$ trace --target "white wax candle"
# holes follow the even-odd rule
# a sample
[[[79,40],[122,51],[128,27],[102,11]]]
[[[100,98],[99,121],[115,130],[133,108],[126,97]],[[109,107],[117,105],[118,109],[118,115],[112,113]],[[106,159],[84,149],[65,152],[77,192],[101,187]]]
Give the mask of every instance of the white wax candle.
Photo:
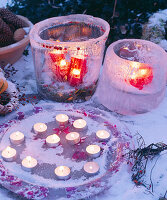
[[[28,171],[32,171],[37,165],[37,160],[30,156],[28,156],[22,160],[22,166],[23,170]]]
[[[92,176],[93,175],[97,174],[99,171],[99,165],[95,162],[87,162],[84,166],[83,168],[86,173],[87,174]]]
[[[47,129],[47,125],[43,123],[38,123],[34,124],[33,128],[35,133],[37,134],[41,134],[45,133]]]
[[[51,135],[46,138],[46,142],[47,146],[51,147],[55,147],[59,145],[60,141],[60,137],[58,135],[54,134],[52,135]]]
[[[110,134],[108,131],[104,130],[100,130],[96,132],[96,137],[101,141],[105,141],[109,140],[111,135]]]
[[[100,152],[101,148],[97,145],[89,145],[88,147],[87,145],[86,151],[89,156],[93,158],[96,158],[100,156]]]
[[[59,126],[63,126],[67,124],[69,120],[69,117],[67,115],[63,114],[58,114],[56,117],[56,121]]]
[[[65,180],[69,178],[70,176],[71,171],[70,168],[69,168],[66,166],[60,166],[55,169],[55,173],[58,179],[63,180]]]
[[[2,152],[2,154],[1,154],[4,161],[12,162],[13,161],[16,159],[16,150],[15,149],[8,146],[8,147],[5,148]]]
[[[73,124],[73,126],[76,130],[81,131],[86,129],[87,125],[86,121],[82,119],[77,119],[79,120],[75,120]]]
[[[80,141],[80,134],[76,132],[70,132],[72,133],[68,133],[66,136],[66,140],[67,140],[69,144],[73,145],[79,143]]]
[[[16,131],[18,132],[13,132],[10,136],[10,140],[12,144],[18,145],[22,143],[24,140],[24,134],[22,132]]]

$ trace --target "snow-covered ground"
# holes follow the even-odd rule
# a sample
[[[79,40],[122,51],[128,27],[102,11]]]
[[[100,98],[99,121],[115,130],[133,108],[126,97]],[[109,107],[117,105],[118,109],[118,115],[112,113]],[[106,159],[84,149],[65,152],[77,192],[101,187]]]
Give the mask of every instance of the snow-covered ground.
[[[8,4],[11,3],[11,0],[0,0],[0,7],[6,7],[7,2]]]
[[[153,169],[152,174],[152,178],[154,186],[154,190],[153,194],[146,191],[144,187],[139,187],[137,188],[131,180],[131,172],[128,171],[126,163],[123,165],[119,173],[114,176],[114,183],[112,188],[104,193],[98,196],[93,198],[92,200],[127,200],[131,199],[134,200],[158,200],[159,197],[164,195],[167,189],[166,185],[167,179],[167,159],[166,154],[162,153],[162,156],[158,159],[157,163]],[[162,142],[167,143],[166,130],[167,132],[167,95],[158,108],[148,113],[131,117],[125,116],[120,118],[121,122],[126,124],[129,129],[133,135],[139,132],[145,140],[147,146],[148,145],[153,142]],[[29,49],[30,53],[28,57],[23,56],[18,62],[13,65],[19,71],[14,75],[13,75],[12,79],[17,81],[20,85],[25,86],[25,90],[29,93],[36,93],[36,87],[32,57],[31,50]],[[154,165],[156,159],[149,163],[148,162],[148,167],[146,176],[146,180],[149,184],[150,180],[150,171]],[[0,194],[2,197],[2,199],[0,195],[0,199],[7,200],[11,198],[7,196],[8,194],[5,189],[0,189]],[[0,120],[2,123],[2,117]],[[14,199],[18,198],[12,197]]]

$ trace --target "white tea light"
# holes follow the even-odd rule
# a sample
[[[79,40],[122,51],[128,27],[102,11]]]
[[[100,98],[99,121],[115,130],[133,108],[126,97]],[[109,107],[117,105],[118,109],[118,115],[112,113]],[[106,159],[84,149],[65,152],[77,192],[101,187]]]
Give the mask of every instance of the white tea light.
[[[59,145],[60,141],[60,137],[58,135],[54,134],[52,135],[51,135],[46,138],[46,142],[47,146],[51,147],[55,147]]]
[[[6,147],[2,152],[2,154],[1,154],[4,161],[11,162],[15,160],[16,158],[16,150],[15,149],[10,147],[10,146]]]
[[[74,121],[73,126],[76,130],[80,131],[85,130],[87,126],[87,122],[85,120],[81,119],[78,119]]]
[[[68,133],[66,136],[66,140],[67,140],[69,144],[73,145],[79,143],[80,141],[80,134],[76,132],[70,132],[72,133]]]
[[[37,165],[37,160],[30,156],[28,156],[22,160],[22,166],[23,170],[28,171],[32,171]]]
[[[101,150],[100,146],[96,145],[89,145],[88,147],[87,145],[86,151],[89,156],[93,158],[96,158],[100,156],[100,150]]]
[[[65,166],[60,166],[55,169],[55,173],[58,179],[63,180],[67,180],[70,176],[71,171],[69,167]]]
[[[91,175],[95,175],[99,172],[99,168],[100,169],[98,164],[95,162],[87,162],[84,166],[83,168],[86,173],[87,174],[93,176]]]
[[[56,117],[56,121],[59,126],[63,126],[67,124],[69,120],[69,117],[67,115],[63,114],[58,114]]]
[[[37,134],[41,134],[45,133],[47,129],[47,125],[44,123],[38,123],[34,124],[33,128],[35,133]]]
[[[111,136],[109,132],[105,130],[100,130],[96,132],[96,137],[101,141],[108,141],[109,140]]]
[[[23,133],[18,131],[17,132],[13,132],[10,136],[10,142],[15,145],[19,145],[19,144],[23,143],[24,139],[25,138]]]

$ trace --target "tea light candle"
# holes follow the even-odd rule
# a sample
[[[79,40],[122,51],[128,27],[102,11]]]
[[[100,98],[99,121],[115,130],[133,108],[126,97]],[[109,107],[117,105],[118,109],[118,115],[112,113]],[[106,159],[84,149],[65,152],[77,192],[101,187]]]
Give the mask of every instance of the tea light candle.
[[[63,114],[58,114],[56,117],[56,122],[57,122],[59,126],[63,126],[67,124],[69,120],[69,117],[67,115]]]
[[[105,141],[109,140],[111,135],[110,134],[108,131],[104,130],[100,130],[96,132],[96,137],[101,141]]]
[[[47,129],[47,125],[43,123],[38,123],[34,124],[33,128],[35,133],[38,134],[44,134],[45,133]]]
[[[84,170],[87,174],[92,176],[93,175],[97,174],[99,171],[99,165],[95,162],[87,162],[84,166],[83,168]]]
[[[23,170],[28,171],[32,171],[37,165],[37,160],[30,156],[28,156],[22,160],[22,166]]]
[[[59,145],[60,141],[60,137],[58,135],[54,134],[52,135],[51,135],[46,138],[46,142],[47,146],[51,147],[55,147]]]
[[[86,121],[82,119],[77,119],[79,120],[75,120],[73,124],[73,126],[76,130],[81,131],[86,129],[87,125]]]
[[[93,158],[96,158],[100,156],[100,150],[101,150],[100,146],[96,145],[89,145],[88,147],[87,145],[86,151],[89,156]]]
[[[2,152],[2,154],[1,154],[4,161],[11,162],[15,160],[16,158],[16,150],[15,149],[10,147],[10,146],[6,147]]]
[[[69,168],[66,166],[60,166],[55,169],[55,173],[58,179],[63,180],[67,180],[70,176],[71,171],[70,168]]]
[[[18,132],[13,132],[10,136],[10,140],[12,144],[18,145],[22,143],[24,140],[24,134],[22,132],[16,131]]]
[[[76,132],[70,132],[72,133],[68,133],[66,136],[66,140],[67,140],[69,144],[73,145],[79,143],[80,141],[80,134]]]

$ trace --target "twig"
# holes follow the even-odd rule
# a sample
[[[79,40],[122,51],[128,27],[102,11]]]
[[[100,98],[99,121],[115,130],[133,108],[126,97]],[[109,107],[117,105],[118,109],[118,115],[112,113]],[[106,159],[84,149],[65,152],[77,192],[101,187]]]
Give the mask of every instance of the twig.
[[[117,0],[115,0],[114,5],[112,18],[113,19],[115,15],[116,6],[117,4]]]

